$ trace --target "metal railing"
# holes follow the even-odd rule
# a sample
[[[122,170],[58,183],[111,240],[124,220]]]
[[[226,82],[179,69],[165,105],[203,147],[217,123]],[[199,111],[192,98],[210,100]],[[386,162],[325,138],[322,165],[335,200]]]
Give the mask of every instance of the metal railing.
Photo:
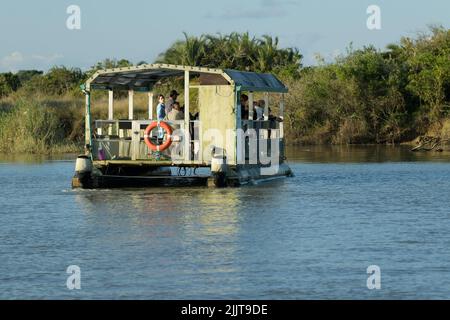
[[[161,160],[186,162],[201,161],[201,148],[199,138],[200,125],[199,121],[190,121],[188,130],[185,130],[185,122],[181,120],[171,121],[166,121],[173,129],[173,133],[172,144],[168,149],[158,152],[150,150],[144,140],[145,128],[156,120],[95,120],[94,125],[92,144],[92,152],[94,160],[144,160],[162,161]],[[184,133],[188,133],[190,138],[190,142],[189,158],[186,157],[184,145],[185,139]],[[151,131],[150,139],[155,142],[158,135],[158,127]]]
[[[278,145],[277,150],[280,161],[284,160],[285,154],[285,150],[283,132],[279,121],[273,120],[242,120],[242,127],[244,134],[244,143],[242,147],[242,152],[244,152],[243,160],[247,163],[253,159],[258,161],[259,163],[262,152],[267,156],[272,156],[272,143],[277,140]],[[262,142],[264,142],[264,150],[260,148]],[[257,153],[252,158],[251,152]],[[254,146],[250,146],[253,142]],[[253,141],[249,140],[253,139]]]
[[[147,126],[156,120],[96,120],[93,125],[92,148],[93,160],[118,160],[137,161],[141,160],[150,161],[170,161],[182,164],[206,164],[211,160],[207,158],[203,159],[203,146],[201,122],[197,120],[189,122],[189,129],[185,131],[185,123],[183,120],[171,121],[166,121],[173,129],[173,138],[171,146],[166,150],[159,152],[150,150],[144,140],[144,133]],[[272,139],[279,139],[279,146],[280,158],[284,158],[284,141],[280,127],[280,123],[276,121],[264,121],[242,120],[242,127],[243,131],[248,133],[251,128],[256,136],[256,144],[258,159],[260,154],[260,141],[265,140],[267,147],[267,153],[271,155],[271,143],[267,143]],[[242,151],[245,155],[245,160],[249,160],[251,136],[247,134],[242,141],[237,143],[238,153]],[[188,132],[190,141],[188,153],[186,156],[185,138],[184,133]],[[151,140],[155,142],[158,135],[158,127],[151,132]]]

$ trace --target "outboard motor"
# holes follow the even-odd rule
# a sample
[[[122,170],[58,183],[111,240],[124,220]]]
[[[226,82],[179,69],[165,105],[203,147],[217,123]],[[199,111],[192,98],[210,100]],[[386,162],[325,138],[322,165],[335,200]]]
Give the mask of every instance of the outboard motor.
[[[228,170],[227,159],[225,154],[225,150],[221,148],[213,147],[212,150],[211,167],[211,171],[213,178],[215,187],[225,187],[227,184],[227,176]]]
[[[72,180],[72,187],[75,188],[80,187],[85,188],[89,188],[92,184],[92,180],[91,176],[93,168],[92,162],[89,156],[85,155],[78,155],[75,166],[75,174]]]

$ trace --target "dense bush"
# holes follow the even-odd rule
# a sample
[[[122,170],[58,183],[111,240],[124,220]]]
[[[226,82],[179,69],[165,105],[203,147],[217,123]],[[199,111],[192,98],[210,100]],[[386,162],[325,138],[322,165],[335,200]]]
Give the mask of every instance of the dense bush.
[[[0,74],[0,98],[5,97],[12,93],[12,92],[17,90],[20,86],[20,81],[18,76],[10,72],[6,73]]]
[[[299,80],[286,79],[290,89],[288,96],[287,132],[291,141],[307,143],[393,143],[411,140],[422,134],[441,135],[449,120],[450,104],[450,30],[434,27],[429,33],[421,34],[415,39],[402,38],[398,44],[390,44],[384,52],[370,46],[359,50],[350,49],[347,54],[336,59],[334,63],[302,69]]]

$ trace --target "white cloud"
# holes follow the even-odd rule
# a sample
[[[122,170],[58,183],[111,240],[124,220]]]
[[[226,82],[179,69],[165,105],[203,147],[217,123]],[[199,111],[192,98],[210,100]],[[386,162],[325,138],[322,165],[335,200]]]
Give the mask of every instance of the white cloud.
[[[32,57],[30,58],[47,63],[50,63],[61,58],[63,58],[63,55],[59,54],[52,54],[47,56],[43,55],[34,54],[30,56]]]
[[[14,51],[0,59],[0,71],[10,71],[14,72],[23,69],[33,69],[46,70],[50,67],[57,63],[64,56],[56,53],[46,55],[40,54],[36,54],[26,55],[18,51]]]
[[[293,35],[289,37],[289,40],[293,41],[297,47],[301,48],[302,49],[310,47],[327,38],[323,35],[319,33],[315,32],[301,32]]]
[[[22,63],[24,59],[22,53],[16,51],[2,58],[0,61],[1,66],[5,67],[12,66]]]
[[[299,3],[293,0],[260,0],[260,4],[259,7],[247,8],[238,7],[232,8],[228,8],[222,9],[223,13],[218,15],[209,12],[203,17],[208,18],[218,18],[230,20],[245,19],[261,19],[274,18],[286,16],[289,12],[287,6],[299,5]]]
[[[278,17],[283,17],[288,13],[281,8],[277,9],[260,8],[262,9],[248,10],[244,11],[228,10],[221,15],[220,14],[220,18],[229,19],[262,19]]]
[[[261,0],[261,6],[272,7],[279,7],[291,5],[299,5],[299,2],[292,0]]]

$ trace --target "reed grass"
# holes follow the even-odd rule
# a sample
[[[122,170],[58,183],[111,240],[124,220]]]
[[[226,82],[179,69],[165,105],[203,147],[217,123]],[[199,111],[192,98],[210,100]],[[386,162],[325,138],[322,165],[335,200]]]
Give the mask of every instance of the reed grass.
[[[83,151],[85,120],[84,115],[85,103],[83,98],[69,95],[63,96],[47,96],[38,94],[33,96],[21,95],[14,95],[0,100],[0,152],[18,154],[45,154],[78,153]],[[108,114],[108,99],[104,92],[93,93],[92,100],[92,119],[106,119]],[[148,119],[148,98],[147,94],[136,92],[134,96],[134,119]],[[128,119],[128,97],[119,97],[114,99],[114,119]],[[153,104],[156,106],[156,96]]]
[[[22,99],[15,101],[3,101],[0,105],[0,152],[20,154],[28,153],[35,154],[49,154],[58,153],[79,152],[80,148],[80,144],[76,139],[72,140],[67,137],[73,128],[71,123],[74,118],[80,116],[73,107],[56,107],[49,105],[49,101],[33,101]],[[63,106],[66,101],[59,101]]]

